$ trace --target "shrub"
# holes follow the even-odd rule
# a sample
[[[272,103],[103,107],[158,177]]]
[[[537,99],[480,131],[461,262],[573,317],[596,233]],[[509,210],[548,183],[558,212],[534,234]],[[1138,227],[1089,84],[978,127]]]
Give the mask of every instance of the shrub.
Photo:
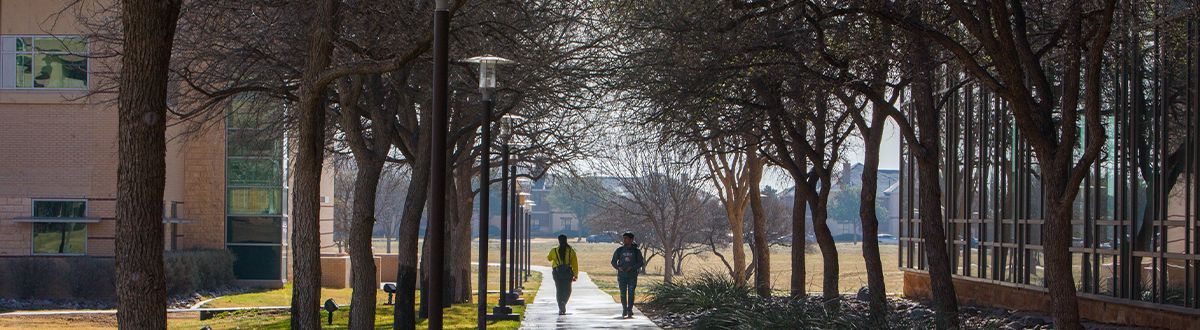
[[[742,307],[751,302],[754,289],[747,285],[735,283],[729,276],[722,274],[704,273],[695,278],[671,284],[666,283],[650,286],[649,293],[652,297],[648,304],[653,308],[676,313],[686,313],[702,311],[712,309],[734,309]]]
[[[76,298],[94,300],[114,300],[116,281],[114,260],[94,258],[80,257],[74,259],[69,268],[71,295]]]
[[[26,299],[115,301],[116,278],[113,259],[89,257],[20,257],[0,259],[0,298]],[[203,250],[168,251],[163,254],[168,293],[172,295],[184,295],[205,290],[214,290],[229,286],[234,279],[233,270],[234,256],[226,250],[209,249]]]
[[[646,304],[651,308],[663,312],[687,315],[697,315],[692,326],[696,329],[876,329],[864,304],[851,305],[846,301],[837,301],[838,308],[828,310],[821,297],[812,297],[795,299],[780,297],[761,298],[757,296],[749,285],[735,283],[728,275],[707,273],[693,279],[671,284],[651,285],[649,292],[653,298]],[[929,328],[932,323],[928,318],[902,313],[890,313],[885,324],[887,329],[904,329]]]
[[[22,257],[19,258],[0,259],[0,297],[23,299],[44,299],[53,300],[82,299],[108,301],[115,298],[113,260],[88,257]]]
[[[215,290],[231,285],[234,279],[233,268],[234,256],[230,252],[220,249],[192,249],[194,250],[171,251],[164,253],[164,259],[168,293],[172,295],[181,295],[190,294],[198,291]]]

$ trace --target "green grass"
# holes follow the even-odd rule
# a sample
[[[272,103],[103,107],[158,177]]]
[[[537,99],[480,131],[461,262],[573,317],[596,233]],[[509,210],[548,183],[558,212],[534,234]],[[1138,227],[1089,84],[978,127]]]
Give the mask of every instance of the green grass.
[[[286,312],[268,312],[244,311],[242,312],[221,314],[212,319],[201,321],[196,318],[180,319],[171,319],[169,325],[170,329],[199,329],[207,325],[215,329],[288,329],[290,321]],[[263,306],[287,306],[290,300],[290,286],[285,288],[227,296],[211,303],[205,307]],[[474,303],[454,305],[444,311],[444,329],[475,329],[478,306]],[[393,306],[381,304],[386,301],[386,293],[379,292],[379,303],[376,307],[376,329],[391,329]],[[535,273],[525,285],[524,298],[528,301],[533,301],[541,281],[541,273]],[[324,326],[328,329],[344,329],[348,327],[349,310],[351,307],[335,312],[332,325]],[[349,303],[350,289],[322,289],[322,298],[332,297],[338,302]],[[489,329],[518,329],[521,323],[517,321],[499,321],[489,323]],[[417,325],[418,329],[428,329],[427,320],[421,319]],[[524,306],[513,306],[514,312],[520,314],[524,312]],[[490,305],[495,305],[497,297],[493,294],[489,298]],[[322,313],[321,317],[323,326],[327,320],[327,314]]]
[[[260,291],[224,296],[218,298],[204,305],[203,307],[210,308],[251,307],[280,306],[290,306],[292,290],[291,283],[287,283],[283,288]],[[321,293],[322,303],[325,299],[332,298],[339,304],[349,304],[352,291],[351,289],[334,289],[322,288]],[[381,303],[386,302],[386,294],[381,291],[376,296],[383,299],[376,299]]]

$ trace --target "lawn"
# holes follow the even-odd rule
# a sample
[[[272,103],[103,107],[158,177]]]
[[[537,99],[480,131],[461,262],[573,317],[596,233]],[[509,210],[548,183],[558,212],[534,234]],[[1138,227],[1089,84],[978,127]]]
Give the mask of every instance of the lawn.
[[[198,329],[206,325],[216,329],[287,329],[289,320],[286,313],[241,312],[221,315],[213,319],[201,321],[197,318],[181,319],[172,319],[168,326],[173,329]],[[289,304],[291,294],[290,287],[281,289],[235,295],[223,297],[212,302],[205,307],[262,306],[284,306]],[[476,323],[477,307],[475,303],[454,305],[445,311],[444,325],[446,329],[474,329]],[[377,297],[379,303],[376,308],[376,329],[391,329],[393,306],[383,304],[387,299],[387,294],[380,291]],[[350,302],[351,289],[322,289],[322,299],[331,297],[342,304]],[[526,284],[523,294],[527,301],[533,301],[541,280],[541,273],[535,273]],[[332,326],[324,327],[332,329],[346,329],[348,322],[348,309],[335,312]],[[489,329],[519,329],[520,323],[515,321],[490,322]],[[495,305],[498,297],[494,294],[489,296],[489,305]],[[518,314],[524,312],[524,306],[513,306],[514,312]],[[417,328],[426,328],[427,320],[422,319]],[[322,322],[326,321],[326,315],[322,314]]]
[[[217,329],[289,329],[289,319],[286,312],[266,312],[244,311],[222,314],[212,319],[200,321],[198,313],[181,313],[169,314],[169,329],[200,329],[206,326]],[[16,317],[0,317],[0,329],[112,329],[116,327],[115,315],[106,314],[100,315],[42,316]],[[226,296],[211,303],[205,307],[285,306],[290,304],[290,286],[281,289],[269,290]],[[446,329],[475,329],[477,309],[476,303],[456,304],[444,312],[444,324]],[[393,308],[389,305],[382,305],[388,296],[380,290],[378,295],[380,303],[376,308],[376,329],[391,329]],[[340,305],[349,303],[350,289],[322,289],[322,298],[333,297]],[[525,285],[524,296],[527,301],[533,301],[541,280],[541,274],[535,272]],[[324,327],[328,329],[346,329],[348,324],[348,313],[350,306],[334,313],[333,325]],[[517,329],[521,324],[516,321],[491,322],[488,329]],[[524,306],[513,306],[514,313],[524,313]],[[422,319],[418,325],[419,330],[427,328],[427,321]],[[490,305],[495,305],[497,296],[494,294],[489,297]],[[326,315],[322,312],[321,321],[326,322]]]

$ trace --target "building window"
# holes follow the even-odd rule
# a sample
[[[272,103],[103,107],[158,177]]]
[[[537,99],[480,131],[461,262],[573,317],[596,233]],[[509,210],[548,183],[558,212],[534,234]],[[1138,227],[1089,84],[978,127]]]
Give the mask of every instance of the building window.
[[[226,248],[237,257],[234,266],[235,276],[240,279],[251,280],[275,280],[287,278],[281,265],[285,264],[283,253],[284,229],[286,225],[286,204],[285,197],[286,158],[283,151],[284,139],[271,125],[280,121],[282,107],[266,98],[259,96],[247,96],[233,99],[226,122]]]
[[[33,223],[32,234],[32,254],[85,255],[87,237],[86,224],[77,222],[40,222]],[[33,218],[70,220],[84,218],[86,213],[86,201],[33,201]]]
[[[88,47],[83,38],[76,36],[0,36],[0,88],[11,89],[88,89]]]
[[[86,230],[86,225],[83,223],[33,223],[33,254],[54,254],[81,255],[85,253],[85,246],[87,237]]]

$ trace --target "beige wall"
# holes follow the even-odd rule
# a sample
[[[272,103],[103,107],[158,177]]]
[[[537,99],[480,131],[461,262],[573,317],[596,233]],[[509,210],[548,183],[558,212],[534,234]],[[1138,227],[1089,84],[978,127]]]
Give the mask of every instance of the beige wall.
[[[101,221],[87,225],[87,255],[112,257],[115,232],[115,207],[117,172],[118,116],[110,94],[91,96],[85,91],[0,90],[0,162],[0,256],[29,255],[32,224],[12,221],[16,218],[32,216],[32,199],[54,198],[83,199],[88,201],[87,216]],[[180,202],[178,217],[193,222],[179,225],[180,247],[223,247],[224,164],[223,133],[218,130],[189,139],[178,138],[191,125],[178,125],[168,128],[167,167],[164,205]],[[79,35],[74,10],[68,10],[60,17],[55,17],[71,0],[0,0],[0,35]],[[112,62],[91,59],[89,83],[93,88],[102,85],[100,74],[93,73]]]
[[[32,216],[32,199],[53,198],[84,199],[88,201],[87,216],[101,219],[99,223],[87,224],[87,254],[97,256],[112,256],[115,218],[117,115],[114,107],[100,104],[99,98],[89,98],[86,91],[32,91],[0,90],[0,152],[0,256],[30,255],[32,224],[15,222],[14,218]],[[49,20],[69,2],[65,0],[39,1],[0,0],[0,35],[78,34],[72,11],[65,14],[72,19]]]

